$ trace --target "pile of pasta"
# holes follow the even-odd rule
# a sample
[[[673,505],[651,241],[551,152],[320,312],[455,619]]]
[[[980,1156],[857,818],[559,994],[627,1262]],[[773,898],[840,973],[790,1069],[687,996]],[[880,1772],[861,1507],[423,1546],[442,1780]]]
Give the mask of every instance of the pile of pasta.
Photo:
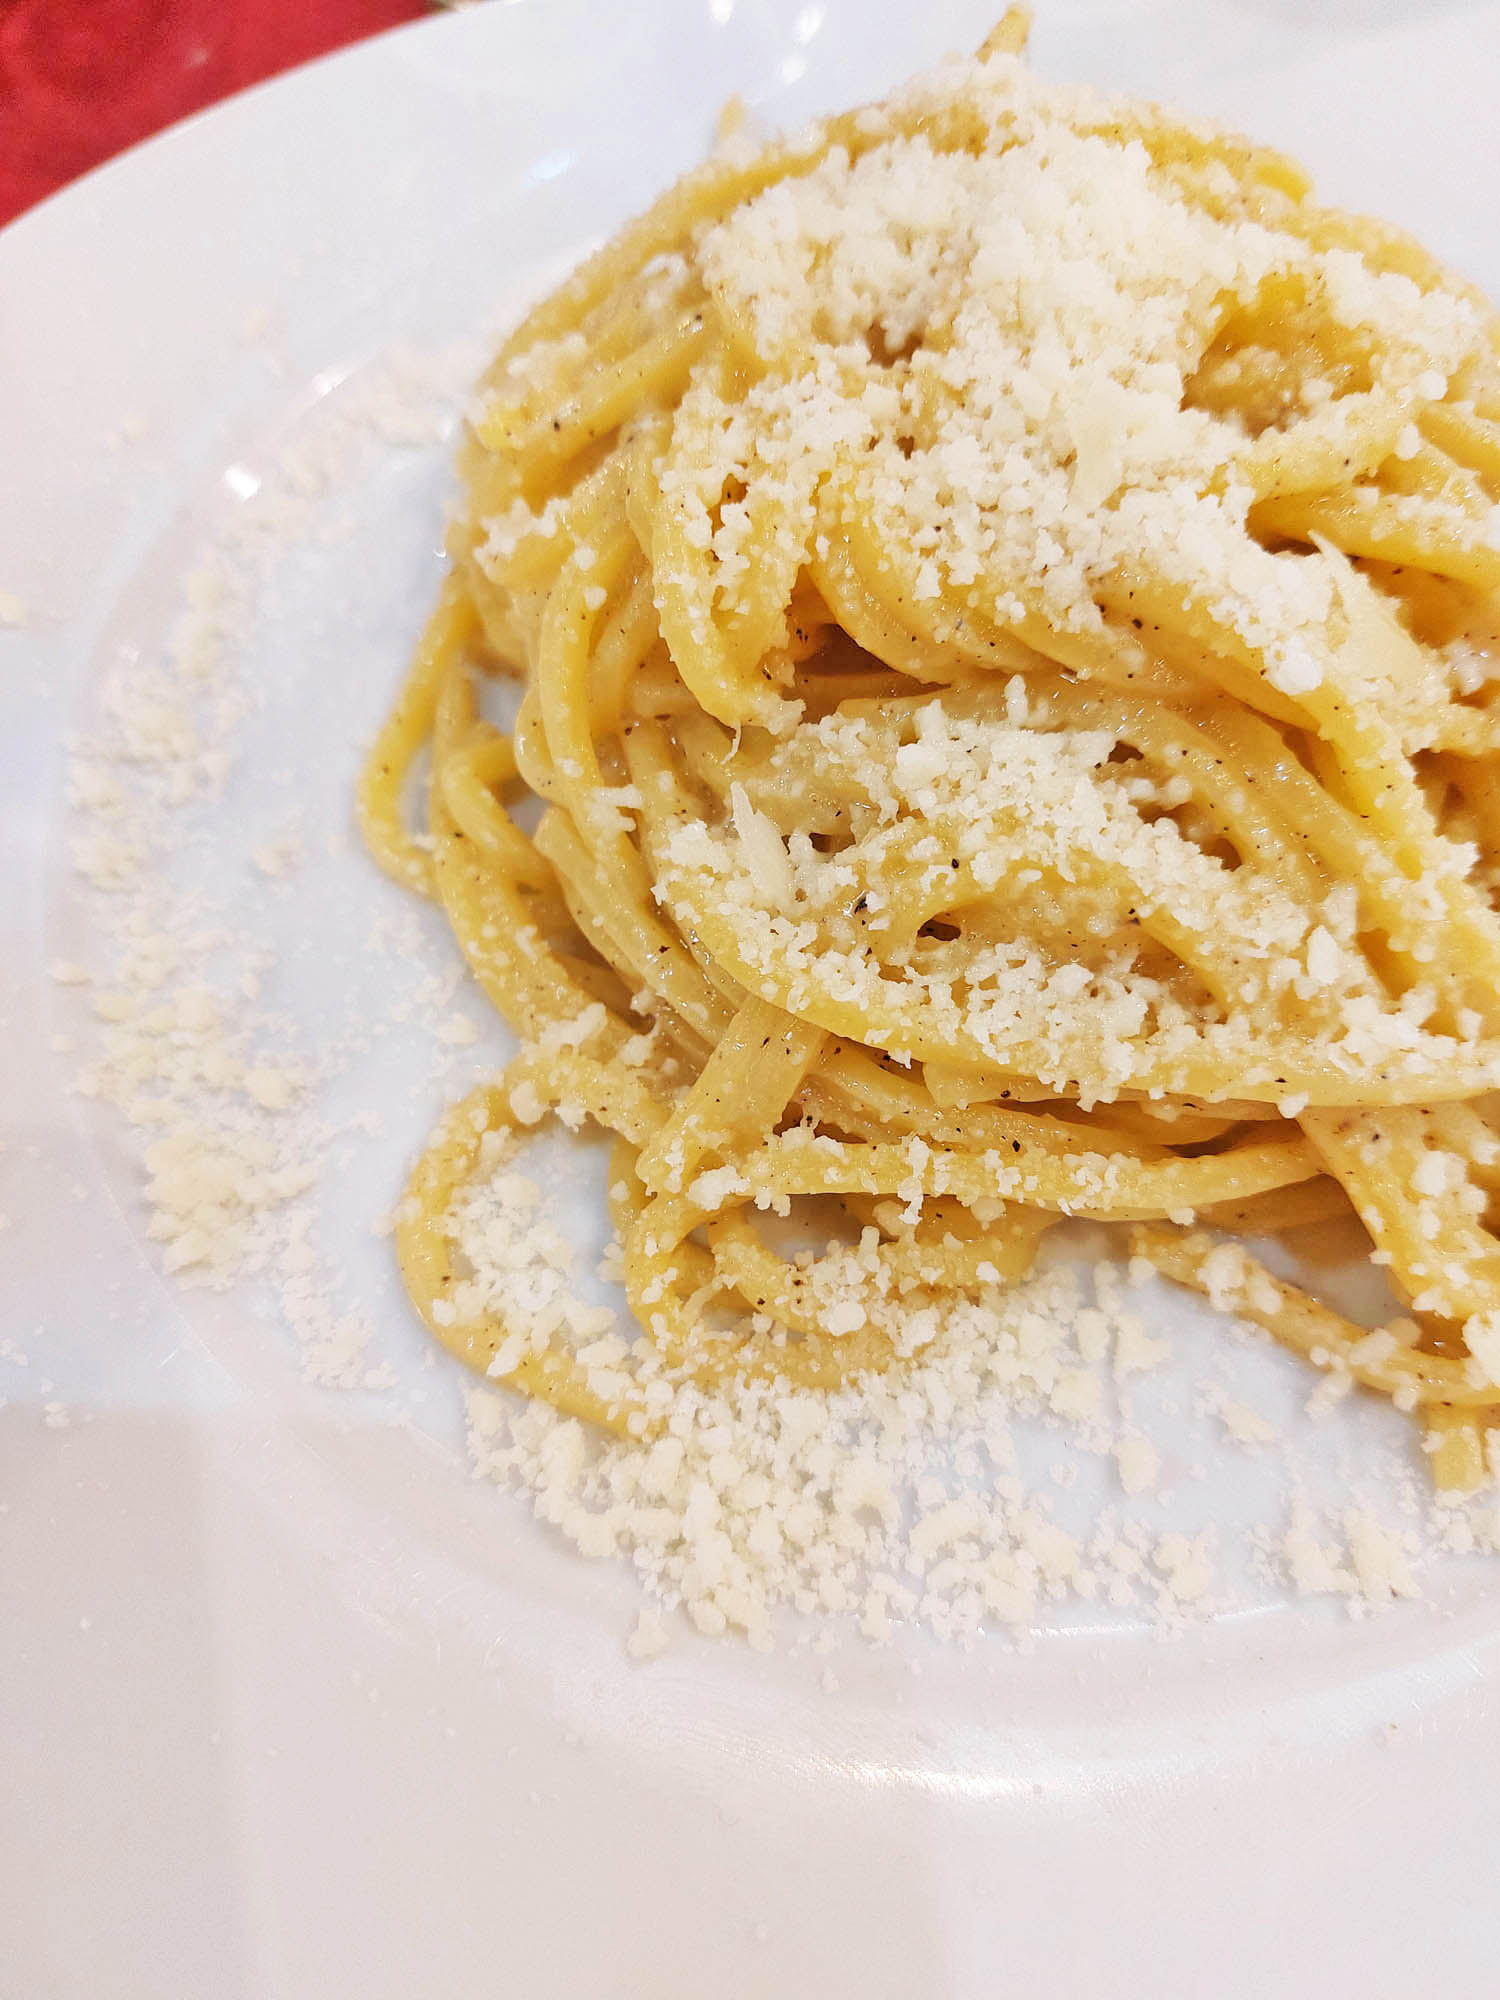
[[[1493,309],[1398,231],[1318,205],[1289,161],[1150,107],[1041,86],[1018,60],[1025,21],[1010,14],[980,53],[793,140],[757,145],[736,133],[524,319],[486,374],[465,440],[446,587],[360,787],[362,826],[383,866],[442,905],[476,979],[522,1041],[515,1063],[446,1118],[414,1173],[397,1232],[406,1285],[434,1333],[472,1365],[620,1435],[650,1435],[682,1383],[840,1387],[917,1355],[959,1304],[974,1312],[1029,1269],[1045,1232],[1066,1216],[1123,1226],[1129,1253],[1418,1415],[1442,1486],[1480,1484],[1500,1402],[1500,348]],[[638,1338],[604,1371],[557,1333],[455,1308],[465,1272],[452,1206],[510,1135],[554,1112],[615,1134],[610,1199]],[[1246,1240],[1310,1241],[1361,1237],[1405,1307],[1373,1333],[1269,1270]],[[519,684],[512,726],[491,720],[504,681]],[[414,768],[426,751],[425,808],[410,812]]]

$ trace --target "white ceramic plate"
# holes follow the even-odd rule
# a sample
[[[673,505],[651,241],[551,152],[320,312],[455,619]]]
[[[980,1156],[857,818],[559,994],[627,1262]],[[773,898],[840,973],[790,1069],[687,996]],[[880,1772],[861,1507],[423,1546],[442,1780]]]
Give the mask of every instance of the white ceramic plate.
[[[1500,1573],[1484,1561],[1430,1565],[1425,1600],[1364,1621],[1266,1589],[1165,1645],[1134,1617],[1058,1620],[1030,1646],[797,1648],[768,1657],[683,1635],[645,1670],[621,1646],[639,1597],[623,1568],[585,1566],[466,1469],[452,1371],[430,1354],[371,1229],[440,1098],[503,1047],[461,987],[439,1002],[481,1028],[435,1065],[430,1001],[453,963],[439,926],[408,913],[349,842],[348,787],[434,584],[448,450],[441,423],[498,314],[694,159],[731,91],[775,123],[871,94],[990,25],[986,4],[660,0],[635,8],[524,0],[425,23],[251,93],[92,176],[0,237],[0,611],[27,621],[0,633],[5,1131],[0,1200],[0,1991],[12,1996],[628,1995],[1288,1995],[1494,1992]],[[367,1326],[355,1390],[309,1385],[284,1318],[285,1278],[183,1293],[145,1240],[138,1142],[74,1088],[104,1034],[83,988],[48,977],[58,959],[102,974],[113,950],[71,861],[69,739],[119,735],[106,690],[166,654],[193,579],[228,552],[235,595],[198,635],[207,692],[251,690],[220,799],[189,811],[144,879],[227,934],[214,966],[238,979],[272,953],[251,1012],[307,1055],[337,1054],[316,1115],[341,1129],[317,1190],[321,1279]],[[1378,0],[1302,9],[1282,0],[1064,0],[1042,7],[1033,52],[1045,73],[1142,90],[1243,125],[1309,159],[1332,198],[1385,211],[1500,290],[1492,198],[1500,9]],[[1179,1307],[1186,1389],[1217,1367],[1294,1416],[1307,1385],[1280,1355],[1234,1345]],[[1310,1479],[1392,1448],[1380,1412],[1339,1413],[1308,1452]],[[1253,1505],[1252,1477],[1212,1466],[1199,1516]]]

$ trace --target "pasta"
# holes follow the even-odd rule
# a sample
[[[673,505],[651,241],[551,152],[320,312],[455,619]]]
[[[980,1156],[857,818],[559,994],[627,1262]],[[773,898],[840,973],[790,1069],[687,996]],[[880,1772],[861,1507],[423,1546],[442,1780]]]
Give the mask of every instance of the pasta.
[[[443,595],[360,785],[362,827],[386,870],[441,903],[477,980],[523,1042],[514,1064],[448,1116],[415,1170],[396,1230],[406,1286],[436,1337],[476,1368],[620,1436],[651,1436],[680,1384],[775,1379],[818,1389],[903,1365],[946,1313],[1025,1274],[1045,1233],[1066,1216],[1121,1226],[1129,1252],[1419,1415],[1441,1485],[1478,1484],[1500,1402],[1500,322],[1485,302],[1395,230],[1319,206],[1290,161],[1150,107],[1039,85],[1020,63],[1025,17],[1013,11],[980,53],[796,139],[757,147],[736,134],[525,318],[480,386]],[[612,1132],[611,1202],[638,1339],[601,1357],[563,1327],[465,1310],[454,1199],[550,1114]],[[1405,1306],[1373,1333],[1276,1275],[1246,1242],[1357,1230]],[[425,751],[425,821],[414,831],[405,802]],[[509,678],[519,703],[501,728],[490,691]]]

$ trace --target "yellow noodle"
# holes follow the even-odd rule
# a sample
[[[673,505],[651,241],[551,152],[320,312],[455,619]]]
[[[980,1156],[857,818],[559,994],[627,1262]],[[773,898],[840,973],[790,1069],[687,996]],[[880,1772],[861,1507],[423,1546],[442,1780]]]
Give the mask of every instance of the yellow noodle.
[[[1291,162],[1153,109],[1040,91],[1015,61],[1026,20],[1013,9],[972,66],[758,152],[736,134],[529,315],[484,378],[442,598],[360,784],[359,821],[382,867],[440,900],[480,985],[525,1043],[515,1065],[447,1118],[414,1174],[396,1234],[405,1282],[432,1331],[467,1362],[616,1434],[652,1434],[680,1384],[782,1379],[820,1390],[903,1365],[913,1334],[1025,1274],[1043,1235],[1066,1215],[1131,1225],[1134,1253],[1422,1417],[1438,1482],[1468,1489],[1487,1477],[1500,1380],[1500,704],[1484,667],[1500,631],[1500,328],[1487,304],[1394,230],[1319,207]],[[840,330],[863,269],[823,282],[841,244],[794,255],[777,310],[748,242],[771,245],[805,183],[875,186],[891,160],[963,178],[1023,154],[1039,118],[1069,156],[1142,181],[1169,224],[1238,248],[1271,231],[1278,257],[1183,294],[1174,329],[1182,419],[1217,452],[1177,533],[1155,515],[1177,490],[1128,458],[1113,377],[1072,406],[1029,413],[1027,468],[1063,539],[1044,542],[954,368],[967,290],[928,324],[900,287]],[[615,1132],[610,1205],[638,1330],[629,1365],[592,1369],[561,1341],[519,1346],[502,1313],[453,1311],[469,1268],[454,1205],[556,1107]],[[1415,1320],[1373,1337],[1244,1254],[1234,1239],[1356,1223]],[[492,671],[522,684],[511,729],[480,719],[477,686]],[[1062,588],[1070,507],[1087,529],[1076,587]],[[431,759],[425,818],[407,822],[410,772]],[[905,256],[925,226],[906,219],[889,240]],[[984,217],[954,213],[948,254]]]

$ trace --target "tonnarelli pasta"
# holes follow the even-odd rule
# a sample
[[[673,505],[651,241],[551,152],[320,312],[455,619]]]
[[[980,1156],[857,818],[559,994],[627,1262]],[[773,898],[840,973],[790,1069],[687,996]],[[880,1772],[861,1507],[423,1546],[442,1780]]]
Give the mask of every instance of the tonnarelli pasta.
[[[1442,1483],[1476,1484],[1500,1407],[1500,364],[1494,311],[1398,232],[1318,205],[1291,162],[1151,107],[1036,83],[1017,57],[1025,23],[1011,14],[981,52],[790,142],[728,140],[525,319],[486,375],[466,440],[448,583],[360,790],[369,844],[395,877],[440,899],[475,976],[524,1043],[516,1063],[447,1118],[416,1170],[397,1230],[406,1284],[435,1334],[474,1366],[622,1435],[652,1434],[680,1385],[781,1378],[812,1388],[903,1365],[956,1302],[979,1303],[1028,1269],[1045,1230],[1068,1215],[1128,1226],[1131,1252],[1420,1415]],[[601,1357],[567,1327],[465,1310],[452,1204],[518,1132],[553,1112],[614,1132],[611,1203],[639,1337]],[[1407,1310],[1373,1334],[1265,1270],[1240,1242],[1340,1220],[1361,1226]],[[521,684],[512,727],[485,719],[478,693],[497,674]],[[407,777],[428,750],[425,828],[407,825]]]

